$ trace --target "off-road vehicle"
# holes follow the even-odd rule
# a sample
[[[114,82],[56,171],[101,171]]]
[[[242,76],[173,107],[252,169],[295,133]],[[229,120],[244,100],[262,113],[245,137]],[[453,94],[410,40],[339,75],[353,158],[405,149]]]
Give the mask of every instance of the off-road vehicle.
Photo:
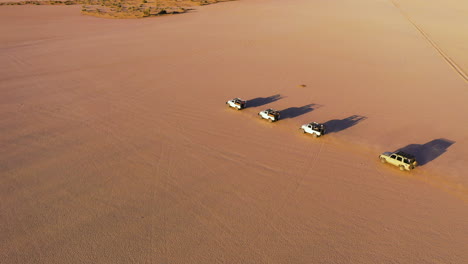
[[[272,122],[277,121],[280,119],[280,115],[279,111],[277,111],[273,109],[270,108],[260,112],[258,114],[261,118],[269,120],[269,122]]]
[[[311,134],[315,137],[319,137],[325,134],[326,132],[326,128],[324,124],[321,124],[316,122],[312,122],[312,123],[302,125],[300,129],[302,129],[303,133],[306,133]]]
[[[246,107],[247,101],[239,98],[235,98],[233,99],[226,102],[226,103],[229,107],[236,108],[238,110],[244,109]]]
[[[379,157],[381,162],[384,163],[388,163],[393,165],[399,167],[399,169],[403,171],[406,170],[410,171],[416,167],[418,163],[413,155],[406,153],[402,151],[398,151],[394,152],[386,152],[380,155]]]

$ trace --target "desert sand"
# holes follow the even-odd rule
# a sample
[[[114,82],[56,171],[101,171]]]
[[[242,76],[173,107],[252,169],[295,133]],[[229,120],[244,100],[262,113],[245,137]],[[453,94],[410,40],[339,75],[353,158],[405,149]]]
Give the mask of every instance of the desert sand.
[[[468,263],[468,84],[462,75],[468,68],[467,17],[463,15],[468,8],[467,1],[365,0],[308,1],[248,0],[205,6],[183,15],[131,20],[103,19],[80,15],[80,6],[4,6],[0,8],[0,263],[403,263]],[[415,154],[422,165],[409,173],[379,162],[378,154],[403,148]],[[299,132],[300,125],[312,121],[327,123],[330,133],[318,140]],[[283,119],[274,124],[258,119],[257,112],[271,107],[281,111]],[[229,110],[224,103],[235,96],[248,100],[251,107],[241,111]]]

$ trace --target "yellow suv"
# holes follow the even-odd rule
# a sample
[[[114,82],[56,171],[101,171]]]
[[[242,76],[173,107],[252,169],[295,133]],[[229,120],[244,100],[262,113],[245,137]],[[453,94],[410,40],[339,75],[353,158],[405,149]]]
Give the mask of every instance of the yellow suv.
[[[386,152],[380,155],[379,157],[382,163],[388,163],[393,165],[399,167],[401,171],[407,170],[409,171],[413,169],[417,166],[417,162],[414,156],[410,154],[401,151],[397,151],[395,152]]]

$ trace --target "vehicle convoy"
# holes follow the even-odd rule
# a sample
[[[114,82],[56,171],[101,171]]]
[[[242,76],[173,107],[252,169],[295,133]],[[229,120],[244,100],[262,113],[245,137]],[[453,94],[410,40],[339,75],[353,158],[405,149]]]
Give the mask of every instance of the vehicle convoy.
[[[410,171],[416,167],[418,163],[413,155],[406,153],[402,151],[397,151],[395,152],[386,152],[380,155],[379,157],[382,163],[388,163],[393,165],[399,167],[399,169],[403,171],[406,170]]]
[[[326,128],[324,124],[321,124],[316,122],[312,122],[312,123],[302,125],[300,129],[302,129],[303,133],[306,133],[311,134],[315,137],[319,137],[325,134],[326,132]]]
[[[280,115],[279,111],[277,111],[273,109],[270,108],[260,112],[258,114],[261,118],[266,119],[270,122],[274,122],[279,120],[280,119]]]
[[[226,102],[226,103],[229,107],[236,108],[238,110],[240,110],[246,108],[247,101],[239,98],[235,98],[233,99]]]

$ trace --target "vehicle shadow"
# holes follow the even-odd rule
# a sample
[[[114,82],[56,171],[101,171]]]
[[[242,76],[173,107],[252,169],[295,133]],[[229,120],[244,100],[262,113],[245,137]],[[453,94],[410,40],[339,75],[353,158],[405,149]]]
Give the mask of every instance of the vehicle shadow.
[[[256,107],[265,105],[279,100],[283,98],[280,94],[276,94],[268,97],[259,97],[249,100],[247,100],[247,106],[250,107]]]
[[[438,157],[447,151],[448,148],[456,142],[447,139],[441,138],[440,139],[436,139],[424,144],[411,144],[397,150],[402,151],[411,154],[415,156],[419,166],[425,165]]]
[[[366,119],[367,119],[367,117],[358,115],[353,115],[346,118],[340,120],[338,119],[330,120],[324,123],[325,127],[326,127],[327,133],[336,133],[344,130],[355,125],[360,122]]]
[[[280,111],[281,117],[282,119],[293,118],[307,113],[310,112],[319,107],[319,105],[315,104],[309,104],[299,107],[291,107]]]

